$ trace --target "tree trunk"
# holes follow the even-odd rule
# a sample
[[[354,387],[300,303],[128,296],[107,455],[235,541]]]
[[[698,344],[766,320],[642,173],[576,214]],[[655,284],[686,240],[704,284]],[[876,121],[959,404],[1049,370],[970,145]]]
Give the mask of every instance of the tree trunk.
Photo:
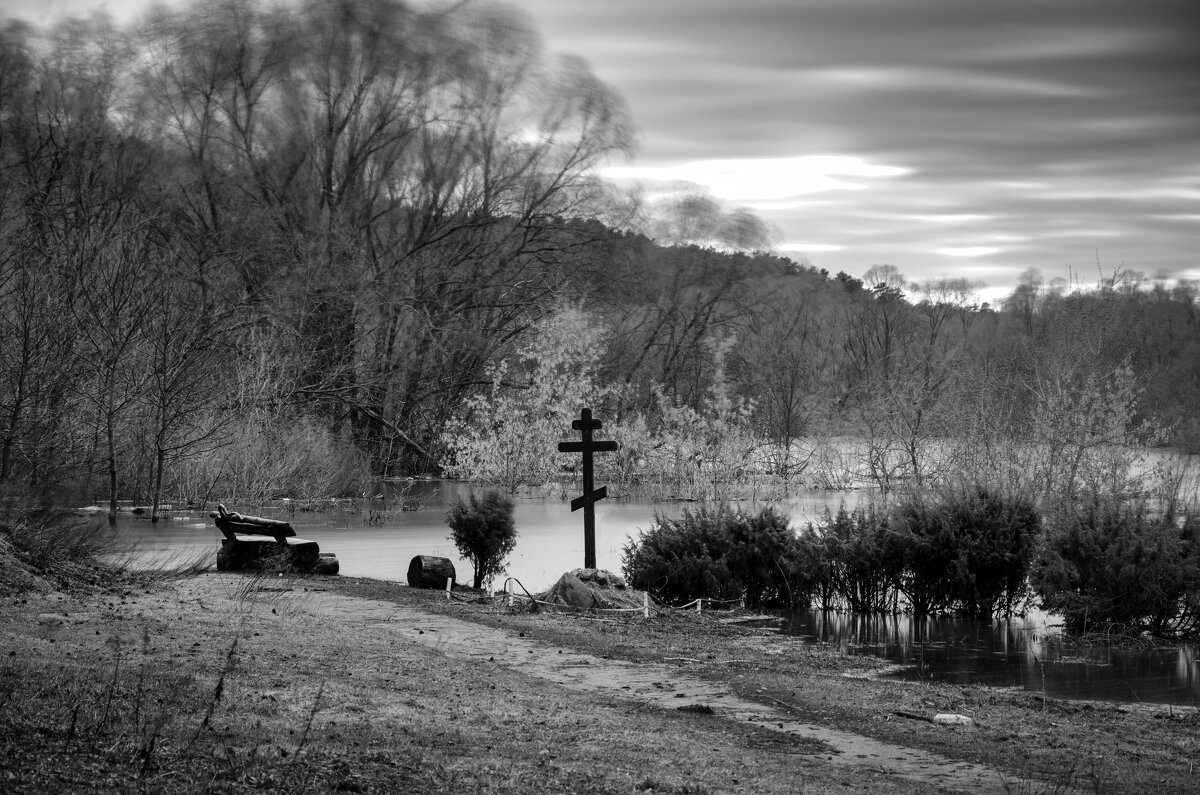
[[[156,524],[159,519],[159,508],[161,501],[162,483],[166,452],[160,446],[156,451],[154,477],[151,517],[151,522]]]
[[[456,584],[456,575],[453,563],[449,559],[440,557],[420,555],[413,558],[408,569],[407,578],[409,587],[430,588],[445,588],[447,578],[451,580],[452,584]]]
[[[114,436],[114,419],[111,410],[106,419],[107,458],[109,487],[110,492],[108,521],[111,526],[116,524],[118,504],[118,494],[117,490],[118,476]]]

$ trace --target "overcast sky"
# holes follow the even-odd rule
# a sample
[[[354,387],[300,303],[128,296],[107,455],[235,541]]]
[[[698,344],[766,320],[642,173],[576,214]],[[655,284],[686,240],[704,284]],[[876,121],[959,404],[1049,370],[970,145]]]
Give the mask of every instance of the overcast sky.
[[[653,185],[680,179],[697,183],[732,206],[749,207],[778,229],[780,251],[828,269],[860,276],[873,264],[893,264],[910,280],[962,276],[987,282],[991,296],[1009,290],[1027,267],[1089,284],[1119,268],[1200,279],[1200,5],[1194,0],[541,0],[512,0],[531,14],[549,50],[580,55],[628,100],[638,131],[638,155],[609,174]],[[85,10],[99,5],[120,12],[120,0],[0,0],[0,8]]]
[[[803,254],[816,266],[860,275],[873,264],[895,264],[909,279],[963,276],[988,282],[992,292],[1011,287],[1022,270],[1036,266],[1050,279],[1074,274],[1087,285],[1097,281],[1097,257],[1107,276],[1117,267],[1200,279],[1200,4],[1192,0],[607,0],[520,0],[536,19],[550,48],[580,54],[627,98],[640,133],[640,153],[623,175],[696,180],[734,204],[753,208],[782,232],[781,249]]]

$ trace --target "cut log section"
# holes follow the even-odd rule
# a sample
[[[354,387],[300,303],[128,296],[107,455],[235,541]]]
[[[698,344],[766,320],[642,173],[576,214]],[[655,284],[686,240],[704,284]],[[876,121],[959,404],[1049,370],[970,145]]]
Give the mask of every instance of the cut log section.
[[[312,573],[319,575],[335,575],[339,573],[340,569],[340,563],[334,553],[320,553],[319,558],[312,568]]]
[[[407,580],[410,587],[445,589],[447,578],[452,581],[452,585],[456,584],[456,574],[453,562],[446,558],[433,556],[420,555],[413,558],[408,569]]]

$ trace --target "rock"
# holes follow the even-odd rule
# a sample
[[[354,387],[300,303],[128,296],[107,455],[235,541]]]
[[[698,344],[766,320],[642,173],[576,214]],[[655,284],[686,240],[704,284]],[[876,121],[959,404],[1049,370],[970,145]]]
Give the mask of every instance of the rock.
[[[559,579],[543,597],[542,601],[585,609],[597,608],[602,606],[598,596],[573,573],[565,573]]]
[[[547,592],[538,596],[539,601],[583,609],[629,609],[642,608],[644,604],[644,593],[628,589],[623,579],[607,571],[590,569],[578,569],[564,574]]]
[[[602,587],[610,587],[622,590],[626,589],[627,585],[623,578],[607,570],[599,569],[587,569],[581,568],[570,571],[569,573],[584,583],[594,583]]]
[[[945,725],[968,726],[973,726],[974,722],[971,717],[959,714],[942,713],[933,715],[932,721],[934,724]]]

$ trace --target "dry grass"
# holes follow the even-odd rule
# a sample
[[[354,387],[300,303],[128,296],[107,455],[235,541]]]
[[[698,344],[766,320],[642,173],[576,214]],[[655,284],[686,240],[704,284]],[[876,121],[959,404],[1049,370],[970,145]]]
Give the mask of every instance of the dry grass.
[[[0,594],[45,591],[79,592],[117,587],[143,587],[153,583],[196,574],[208,570],[215,562],[215,552],[180,554],[145,565],[139,549],[122,544],[102,518],[78,517],[65,512],[43,512],[33,513],[9,510],[0,515]]]
[[[407,638],[393,622],[313,618],[309,606],[325,590],[444,613],[596,656],[674,664],[689,675],[722,681],[742,696],[777,706],[796,718],[988,765],[1006,773],[1001,791],[1191,792],[1197,788],[1193,768],[1200,722],[1195,711],[1046,702],[1032,694],[975,687],[880,682],[865,678],[870,661],[687,612],[657,619],[516,612],[490,602],[447,602],[443,594],[348,578],[313,578],[270,572],[251,575],[218,574],[59,592],[32,591],[0,598],[0,792],[576,792],[625,793],[924,791],[928,788],[882,775],[865,762],[861,768],[832,765],[811,747],[771,732],[696,712],[661,709],[603,694],[569,691],[510,667],[456,658]],[[898,711],[968,713],[978,724],[968,732],[893,718]]]
[[[72,599],[37,593],[0,602],[0,628],[12,641],[0,666],[0,789],[6,792],[109,791],[462,792],[791,792],[822,768],[818,760],[795,755],[781,739],[750,727],[729,726],[708,716],[655,709],[564,690],[510,668],[456,660],[376,627],[316,624],[296,607],[313,581],[221,576],[221,590],[202,597],[169,587]],[[809,792],[844,792],[879,776],[841,773],[827,776]]]

